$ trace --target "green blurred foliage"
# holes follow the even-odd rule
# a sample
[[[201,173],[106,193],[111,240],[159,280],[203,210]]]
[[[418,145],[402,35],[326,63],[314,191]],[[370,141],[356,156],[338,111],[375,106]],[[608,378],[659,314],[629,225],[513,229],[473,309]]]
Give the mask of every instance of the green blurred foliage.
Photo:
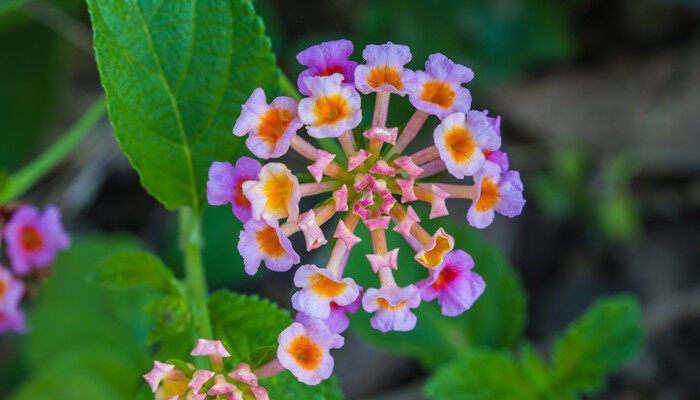
[[[609,159],[597,159],[581,148],[566,147],[555,149],[546,170],[533,176],[529,190],[540,209],[548,216],[559,219],[569,218],[579,220],[590,227],[592,234],[602,234],[606,239],[616,242],[629,242],[638,237],[642,230],[642,222],[637,200],[631,189],[631,182],[639,170],[636,161],[631,155],[623,153]]]
[[[637,300],[629,295],[598,300],[586,313],[571,325],[557,341],[552,352],[552,362],[548,366],[531,345],[524,343],[517,358],[512,352],[469,348],[462,352],[455,361],[441,366],[435,375],[429,379],[425,387],[425,394],[429,399],[452,400],[555,400],[576,399],[581,394],[594,394],[603,387],[606,374],[619,368],[633,359],[640,350],[642,342],[641,316]]]
[[[22,384],[10,398],[14,400],[25,399],[50,399],[55,400],[83,398],[122,399],[132,398],[140,382],[142,371],[148,368],[147,352],[145,338],[153,323],[141,309],[151,297],[144,292],[136,291],[128,295],[118,292],[108,291],[87,282],[86,278],[100,260],[117,252],[141,250],[141,246],[133,239],[122,236],[95,236],[76,239],[70,249],[59,255],[54,264],[55,272],[42,288],[39,298],[30,311],[28,320],[29,332],[22,341],[20,354],[30,374],[26,376]]]
[[[14,170],[34,156],[44,140],[43,135],[57,105],[57,100],[61,92],[63,78],[65,71],[67,50],[57,37],[50,32],[33,23],[29,23],[0,30],[0,48],[3,54],[3,59],[9,61],[0,63],[0,86],[3,92],[0,101],[0,169]]]
[[[450,220],[440,224],[428,222],[423,224],[431,234],[441,225],[454,236],[457,248],[464,250],[472,256],[475,262],[474,271],[482,275],[487,284],[485,292],[468,311],[457,317],[452,318],[443,316],[436,301],[423,303],[415,312],[418,317],[418,324],[412,331],[380,333],[370,326],[368,313],[360,312],[353,316],[351,327],[355,333],[386,349],[417,358],[427,367],[434,367],[454,358],[459,351],[471,346],[480,346],[494,349],[509,348],[521,337],[526,321],[526,295],[519,277],[501,251],[486,242],[471,229]],[[358,227],[359,234],[364,240],[353,248],[346,272],[365,288],[378,286],[376,275],[372,271],[364,255],[372,253],[370,236],[364,227]],[[401,236],[390,232],[387,236],[389,248],[399,247],[399,268],[396,274],[397,283],[406,285],[427,277],[427,271],[411,257],[415,253],[405,242]]]

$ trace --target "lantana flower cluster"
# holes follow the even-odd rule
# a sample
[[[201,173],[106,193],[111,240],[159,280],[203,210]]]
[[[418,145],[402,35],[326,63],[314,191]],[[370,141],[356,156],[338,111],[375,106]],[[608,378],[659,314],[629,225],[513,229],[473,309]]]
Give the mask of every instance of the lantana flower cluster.
[[[4,244],[2,259],[9,262],[11,270],[0,265],[0,333],[13,331],[21,333],[25,331],[25,315],[20,307],[22,299],[26,297],[27,285],[41,278],[56,257],[58,251],[67,248],[70,244],[70,240],[61,223],[60,212],[56,206],[49,206],[41,213],[36,207],[29,205],[16,206],[3,206],[0,212],[0,227]]]
[[[243,106],[232,133],[246,137],[247,148],[261,160],[277,159],[292,150],[309,160],[308,170],[314,181],[300,183],[298,177],[282,162],[261,163],[251,157],[241,157],[233,164],[215,161],[210,168],[207,192],[210,205],[232,204],[234,215],[244,223],[238,246],[247,273],[254,275],[262,263],[272,271],[287,271],[301,261],[289,238],[297,232],[303,232],[307,253],[329,243],[321,227],[337,213],[343,213],[331,237],[335,239],[327,265],[301,265],[296,271],[293,282],[299,289],[292,297],[292,305],[298,312],[296,321],[279,335],[278,361],[304,383],[315,385],[330,375],[334,364],[328,350],[343,346],[342,333],[349,325],[346,313],[356,313],[360,307],[372,314],[371,326],[380,331],[408,331],[415,327],[417,318],[413,311],[423,301],[437,300],[445,316],[456,316],[469,309],[485,289],[485,281],[473,270],[474,262],[467,252],[455,248],[455,240],[443,227],[428,233],[412,205],[419,200],[430,205],[429,219],[448,215],[446,199],[470,199],[466,221],[475,228],[486,228],[498,213],[511,218],[519,214],[524,206],[523,187],[518,172],[510,170],[506,153],[501,151],[500,118],[471,108],[471,92],[463,86],[474,78],[472,70],[438,53],[430,55],[423,70],[414,71],[404,67],[412,58],[409,47],[395,44],[369,45],[363,51],[364,64],[350,60],[354,45],[346,39],[318,44],[300,52],[296,59],[308,68],[299,75],[297,85],[304,98],[299,101],[281,95],[268,103],[263,88],[255,89]],[[343,273],[352,248],[361,240],[354,232],[361,221],[371,233],[373,253],[365,255],[368,265],[378,276],[379,286],[364,289]],[[407,286],[397,286],[393,272],[398,268],[399,248],[387,249],[386,233],[391,230],[404,237],[416,253],[410,256],[426,268],[427,278]],[[390,96],[406,96],[416,110],[402,129],[386,125]],[[434,144],[412,154],[402,154],[432,114],[441,121],[433,133]],[[337,138],[345,157],[318,148],[300,135],[302,129],[313,139]],[[362,119],[361,96],[375,94],[371,126],[360,129]],[[425,180],[445,170],[458,179],[469,179],[472,183],[450,184]],[[329,198],[304,212],[299,209],[300,198],[326,193]]]
[[[169,363],[154,361],[154,366],[152,370],[143,376],[154,393],[157,400],[194,400],[217,399],[244,400],[270,400],[266,389],[258,385],[258,379],[266,376],[269,367],[265,365],[253,372],[247,363],[240,363],[227,374],[224,370],[224,359],[231,356],[221,341],[200,339],[191,353],[192,356],[209,356],[211,363],[211,369],[197,369],[194,365],[178,360],[174,360]]]

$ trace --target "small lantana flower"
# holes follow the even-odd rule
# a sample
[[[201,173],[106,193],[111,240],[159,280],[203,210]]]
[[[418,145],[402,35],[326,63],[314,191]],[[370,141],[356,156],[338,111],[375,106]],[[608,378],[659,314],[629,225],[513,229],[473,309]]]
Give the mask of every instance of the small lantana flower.
[[[349,59],[353,51],[353,45],[351,41],[344,39],[325,42],[312,46],[300,52],[296,57],[299,63],[309,67],[300,74],[297,81],[299,90],[303,95],[310,96],[311,92],[307,86],[306,81],[306,77],[323,76],[329,76],[337,73],[341,75],[345,85],[353,87],[354,81],[354,72],[358,63]]]
[[[0,265],[0,334],[8,331],[23,332],[25,328],[25,316],[19,305],[25,291],[24,283],[15,277],[12,272]]]
[[[244,223],[252,218],[251,203],[245,195],[242,186],[245,181],[257,181],[257,177],[262,167],[258,161],[249,157],[240,157],[234,166],[227,162],[214,162],[209,169],[209,179],[207,183],[207,195],[208,203],[212,205],[222,205],[231,203],[233,212],[236,217]]]
[[[329,377],[333,369],[334,361],[328,350],[342,347],[344,340],[340,335],[332,333],[322,322],[313,318],[306,326],[297,322],[293,323],[280,334],[277,356],[281,364],[295,375],[301,382],[311,385],[315,385]]]
[[[467,217],[470,224],[475,227],[481,229],[490,225],[494,218],[495,212],[511,218],[520,214],[525,203],[523,196],[523,184],[517,171],[502,171],[498,164],[486,160],[482,170],[474,177],[476,196],[467,213]]]
[[[423,301],[430,301],[437,298],[443,315],[453,317],[459,315],[471,307],[476,300],[483,294],[486,285],[482,277],[473,271],[474,262],[471,256],[462,250],[455,250],[446,255],[439,267],[430,270],[430,276],[416,284],[420,289],[420,296]]]
[[[490,224],[495,212],[511,217],[521,213],[524,202],[519,174],[508,169],[507,157],[501,151],[501,119],[484,111],[471,110],[471,94],[464,85],[474,78],[472,70],[438,53],[430,55],[422,72],[406,68],[413,58],[407,46],[390,43],[367,46],[362,53],[363,65],[350,60],[353,44],[345,39],[313,46],[299,53],[298,60],[308,67],[297,79],[300,91],[306,96],[299,101],[296,114],[311,139],[301,137],[300,131],[283,131],[290,136],[288,148],[307,159],[312,179],[295,179],[291,171],[281,163],[268,163],[240,187],[251,205],[251,219],[245,222],[238,245],[247,272],[254,275],[261,261],[271,270],[286,271],[301,261],[291,244],[291,235],[302,232],[307,252],[332,244],[327,263],[301,266],[295,273],[294,284],[301,289],[293,295],[292,304],[297,311],[296,322],[280,334],[277,358],[259,369],[258,376],[267,376],[287,368],[302,382],[315,385],[330,375],[333,363],[328,349],[343,346],[341,334],[349,325],[347,314],[357,312],[360,306],[373,315],[370,324],[380,332],[412,330],[419,322],[414,310],[424,301],[437,298],[445,315],[455,315],[469,308],[484,291],[485,283],[472,269],[473,261],[443,226],[430,233],[424,227],[424,219],[437,219],[449,215],[448,200],[471,200],[467,220],[480,229]],[[362,290],[345,271],[352,249],[361,240],[354,230],[362,223],[371,234],[372,252],[365,255],[367,266],[377,274],[379,285]],[[387,125],[391,95],[407,96],[415,111],[403,128]],[[400,261],[412,258],[425,268],[429,278],[401,287],[395,283],[394,272],[409,267]],[[437,119],[431,145],[417,152],[404,154],[429,117]],[[392,231],[400,234],[416,253],[408,255],[387,247],[386,233]],[[258,140],[259,122],[237,123],[236,134],[246,133],[254,138],[246,141],[252,152]],[[313,144],[315,139],[337,138],[343,153],[324,150]],[[447,170],[458,179],[469,179],[465,184],[437,183],[436,175]],[[299,200],[324,195],[325,199],[306,210],[299,210]],[[376,99],[371,114],[361,109],[361,93]],[[413,202],[423,202],[430,206],[430,215],[420,217]],[[372,114],[371,125],[359,128],[363,115]],[[324,228],[336,213],[341,213],[336,227]],[[267,107],[290,102],[274,99]],[[265,98],[256,88],[255,99]],[[240,114],[247,122],[250,114]]]
[[[56,206],[48,206],[42,214],[34,206],[26,205],[20,207],[14,212],[4,228],[3,236],[7,244],[7,254],[10,259],[12,269],[19,275],[26,274],[36,267],[45,267],[51,264],[54,260],[58,251],[67,248],[70,244],[70,238],[64,229],[60,219],[60,212]]]

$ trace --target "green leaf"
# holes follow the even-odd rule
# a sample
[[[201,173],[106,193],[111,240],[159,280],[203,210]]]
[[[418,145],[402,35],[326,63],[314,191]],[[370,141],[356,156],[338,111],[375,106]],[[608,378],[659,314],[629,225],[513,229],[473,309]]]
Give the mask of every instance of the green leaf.
[[[160,259],[150,253],[144,252],[122,252],[113,255],[101,262],[90,277],[91,280],[99,283],[117,288],[130,288],[142,286],[149,286],[154,287],[164,292],[170,292],[177,293],[178,289],[173,274],[168,268],[164,266]]]
[[[173,336],[185,331],[185,329],[190,320],[190,313],[188,299],[182,295],[170,295],[153,301],[145,306],[144,310],[148,313],[156,315],[156,325],[153,330],[149,333],[146,339],[148,343],[154,343],[162,340],[167,337]]]
[[[278,334],[293,322],[286,311],[280,309],[275,305],[266,300],[253,296],[238,295],[227,291],[219,291],[209,297],[209,306],[214,337],[225,342],[231,355],[230,361],[249,359],[259,356],[262,347],[276,347]],[[309,386],[299,382],[288,370],[282,373],[265,379],[261,384],[267,388],[271,399],[285,400],[300,399],[312,399],[316,400],[333,399],[342,399],[342,395],[337,387],[334,379],[329,379],[316,386]]]
[[[519,278],[502,252],[482,239],[471,229],[458,224],[440,220],[445,229],[455,237],[455,248],[467,251],[475,260],[475,271],[483,277],[487,285],[485,292],[468,311],[457,317],[443,316],[436,302],[423,302],[415,312],[418,318],[417,326],[411,332],[394,332],[382,333],[371,328],[366,313],[359,313],[351,317],[353,321],[351,327],[357,333],[386,349],[417,358],[428,367],[434,367],[452,358],[467,346],[483,346],[495,349],[511,347],[520,337],[526,320],[526,296]],[[399,247],[399,268],[396,275],[398,281],[402,286],[427,277],[426,269],[411,258],[415,253],[399,235],[387,235],[389,248]],[[378,283],[367,262],[361,254],[371,253],[371,242],[365,229],[360,227],[356,233],[365,239],[354,247],[348,266],[348,274],[357,277],[358,284],[364,287],[376,287]],[[423,224],[429,232],[434,232],[439,225],[433,221]]]
[[[100,260],[120,251],[136,251],[142,248],[136,241],[122,236],[105,236],[88,238],[76,238],[71,248],[59,255],[54,264],[54,272],[41,289],[38,301],[32,305],[28,318],[29,333],[23,338],[21,353],[30,372],[23,383],[9,398],[15,400],[21,399],[44,400],[70,400],[80,398],[121,399],[133,398],[135,389],[143,385],[140,375],[148,369],[147,350],[144,339],[151,324],[150,319],[140,310],[149,299],[146,293],[137,291],[128,296],[99,288],[86,282],[86,277]]]
[[[214,160],[230,160],[240,140],[230,133],[242,105],[255,87],[269,87],[268,98],[277,94],[280,77],[262,21],[255,13],[249,0],[156,1],[152,0],[88,0],[95,39],[96,59],[106,93],[110,118],[122,150],[138,172],[143,186],[169,209],[190,205],[196,212],[202,209],[208,168]]]
[[[247,357],[242,361],[249,365],[253,369],[257,368],[272,360],[276,357],[277,346],[266,346],[255,350]]]
[[[598,301],[581,317],[569,327],[565,333],[556,343],[552,358],[553,379],[562,391],[581,391],[585,393],[596,393],[604,384],[605,374],[620,367],[634,358],[639,351],[642,343],[642,332],[639,305],[636,299],[630,296],[620,296]]]
[[[509,352],[500,352],[476,349],[472,348],[461,354],[459,358],[439,369],[436,374],[429,379],[424,389],[426,397],[437,400],[526,400],[539,398],[537,391],[526,375],[522,367],[512,356]]]

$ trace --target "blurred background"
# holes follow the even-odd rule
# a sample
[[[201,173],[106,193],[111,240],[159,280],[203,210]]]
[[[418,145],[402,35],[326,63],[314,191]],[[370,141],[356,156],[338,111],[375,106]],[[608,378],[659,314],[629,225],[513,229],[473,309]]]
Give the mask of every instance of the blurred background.
[[[504,251],[519,274],[528,296],[525,337],[545,350],[555,336],[599,296],[628,291],[641,299],[646,337],[643,353],[633,364],[610,378],[610,387],[595,399],[698,399],[700,391],[700,125],[700,3],[696,0],[453,0],[429,2],[418,0],[363,1],[257,0],[254,6],[264,19],[282,70],[294,81],[301,68],[294,59],[297,51],[326,39],[349,38],[355,43],[354,59],[359,60],[365,44],[391,41],[411,46],[414,59],[407,67],[420,70],[429,53],[440,52],[476,71],[472,84],[473,107],[502,116],[503,149],[508,152],[512,167],[522,172],[527,202],[523,214],[512,220],[502,217],[478,234]],[[37,155],[73,124],[102,92],[92,50],[89,16],[82,0],[1,1],[0,10],[0,169],[14,171]],[[99,231],[135,233],[175,268],[180,268],[176,220],[140,187],[138,177],[119,149],[106,118],[71,157],[29,193],[28,200],[39,205],[56,202],[64,212],[64,222],[74,236]],[[367,332],[351,331],[346,347],[336,353],[338,380],[348,399],[422,399],[420,389],[427,377],[424,364],[367,340]],[[244,275],[235,245],[240,227],[226,206],[205,210],[205,259],[210,286],[260,294],[289,308],[290,274]],[[0,337],[0,399],[21,379],[22,366],[17,364],[17,337]],[[390,121],[399,126],[411,115],[407,100],[391,104]],[[454,216],[464,218],[466,207],[447,202]],[[326,255],[313,254],[307,261],[322,260]]]

